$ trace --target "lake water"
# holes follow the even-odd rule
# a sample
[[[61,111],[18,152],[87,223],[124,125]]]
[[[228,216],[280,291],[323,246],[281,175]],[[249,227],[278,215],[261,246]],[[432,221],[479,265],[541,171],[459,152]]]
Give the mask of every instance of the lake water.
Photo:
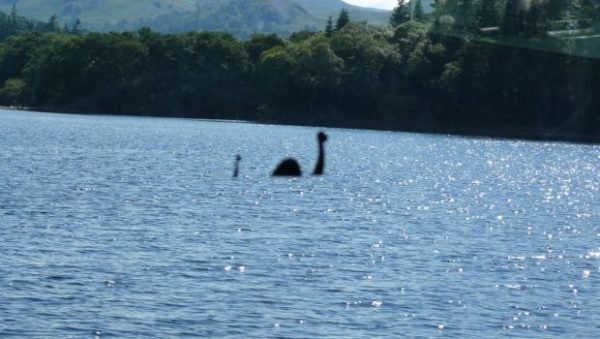
[[[202,336],[225,337],[495,337],[499,336],[592,338],[600,336],[600,146],[514,141],[403,133],[328,129],[326,176],[275,180],[268,175],[284,156],[295,156],[308,173],[316,161],[316,133],[319,129],[174,119],[67,115],[0,111],[0,337],[127,338]],[[242,154],[241,178],[232,179],[234,156]]]

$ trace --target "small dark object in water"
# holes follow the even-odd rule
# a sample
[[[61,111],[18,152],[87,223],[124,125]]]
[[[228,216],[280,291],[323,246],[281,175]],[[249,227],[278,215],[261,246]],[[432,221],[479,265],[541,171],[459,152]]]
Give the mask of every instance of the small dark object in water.
[[[272,175],[275,176],[294,176],[298,177],[302,175],[301,169],[299,164],[295,159],[289,158],[281,162],[275,170]]]
[[[277,176],[298,177],[302,176],[302,172],[299,164],[296,160],[292,158],[288,158],[280,163],[272,174],[272,176]],[[318,141],[319,145],[319,152],[317,162],[313,171],[313,175],[322,175],[324,172],[325,155],[324,154],[324,144],[328,138],[326,134],[320,131],[317,136]]]
[[[239,165],[242,159],[240,155],[237,155],[236,158],[235,164],[233,177],[236,178],[239,176]]]

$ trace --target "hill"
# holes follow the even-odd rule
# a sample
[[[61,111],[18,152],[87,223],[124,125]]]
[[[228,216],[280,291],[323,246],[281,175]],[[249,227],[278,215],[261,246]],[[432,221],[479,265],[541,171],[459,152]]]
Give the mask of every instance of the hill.
[[[81,19],[86,28],[97,30],[105,30],[129,25],[135,22],[159,16],[167,13],[194,10],[195,0],[164,1],[152,0],[137,0],[133,1],[121,0],[0,0],[0,10],[8,12],[15,3],[20,15],[37,20],[44,20],[53,15],[57,15],[61,21],[67,23],[74,22],[77,18]]]
[[[333,16],[335,18],[339,13],[342,8],[346,8],[349,12],[350,16],[355,20],[362,21],[366,21],[373,24],[382,24],[387,23],[389,16],[389,11],[372,8],[366,8],[348,4],[341,0],[293,0],[297,3],[307,9],[308,13],[317,18],[321,19],[325,19],[329,16]]]
[[[240,37],[247,37],[255,32],[261,32],[276,33],[286,36],[295,31],[306,29],[316,29],[320,21],[309,14],[305,8],[290,0],[203,0],[196,3],[194,11],[174,12],[141,22],[142,25],[151,27],[162,32],[179,32],[203,30],[216,31],[226,31]]]
[[[97,31],[120,30],[134,30],[146,25],[162,32],[177,32],[193,30],[215,30],[228,31],[243,38],[253,32],[277,33],[284,35],[303,29],[322,29],[328,15],[336,16],[342,8],[347,8],[354,20],[363,20],[373,24],[381,24],[387,22],[389,15],[388,11],[358,7],[347,4],[341,0],[180,0],[176,1],[154,0],[0,0],[0,10],[9,12],[14,3],[21,15],[38,20],[45,20],[52,15],[56,14],[62,23],[71,24],[80,18],[84,29]]]

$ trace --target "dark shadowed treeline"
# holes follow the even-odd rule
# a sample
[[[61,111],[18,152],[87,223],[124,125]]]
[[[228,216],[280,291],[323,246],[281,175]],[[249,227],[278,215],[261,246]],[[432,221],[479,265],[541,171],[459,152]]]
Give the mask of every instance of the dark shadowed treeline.
[[[481,29],[460,12],[440,8],[439,13],[413,20],[405,15],[396,25],[376,28],[353,22],[331,25],[323,32],[298,32],[285,41],[274,35],[256,35],[244,42],[224,33],[192,33],[165,35],[144,28],[136,32],[80,35],[49,33],[32,33],[11,37],[0,45],[0,104],[73,112],[239,119],[267,122],[485,134],[492,135],[590,140],[600,137],[600,64],[597,59],[599,40],[557,38],[529,31],[531,25],[522,25],[514,35],[503,34],[503,21],[486,21],[492,28]],[[596,28],[588,24],[588,36],[593,37]],[[495,16],[502,11],[483,8]],[[548,20],[544,25],[557,24]]]

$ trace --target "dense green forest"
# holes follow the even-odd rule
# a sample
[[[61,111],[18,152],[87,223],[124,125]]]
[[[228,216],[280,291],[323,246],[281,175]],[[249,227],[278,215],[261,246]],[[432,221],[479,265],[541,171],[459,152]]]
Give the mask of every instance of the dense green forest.
[[[287,40],[274,35],[258,34],[247,40],[240,40],[227,33],[203,32],[160,34],[148,29],[122,33],[28,33],[12,36],[0,45],[0,104],[30,107],[54,111],[236,119],[265,122],[445,132],[578,140],[597,140],[600,136],[600,31],[598,27],[600,8],[598,1],[584,1],[576,17],[567,2],[548,0],[531,1],[529,8],[512,4],[517,0],[495,1],[448,0],[436,3],[433,15],[415,10],[418,0],[413,5],[400,1],[389,25],[376,27],[355,21],[344,11],[319,32],[297,32]]]

